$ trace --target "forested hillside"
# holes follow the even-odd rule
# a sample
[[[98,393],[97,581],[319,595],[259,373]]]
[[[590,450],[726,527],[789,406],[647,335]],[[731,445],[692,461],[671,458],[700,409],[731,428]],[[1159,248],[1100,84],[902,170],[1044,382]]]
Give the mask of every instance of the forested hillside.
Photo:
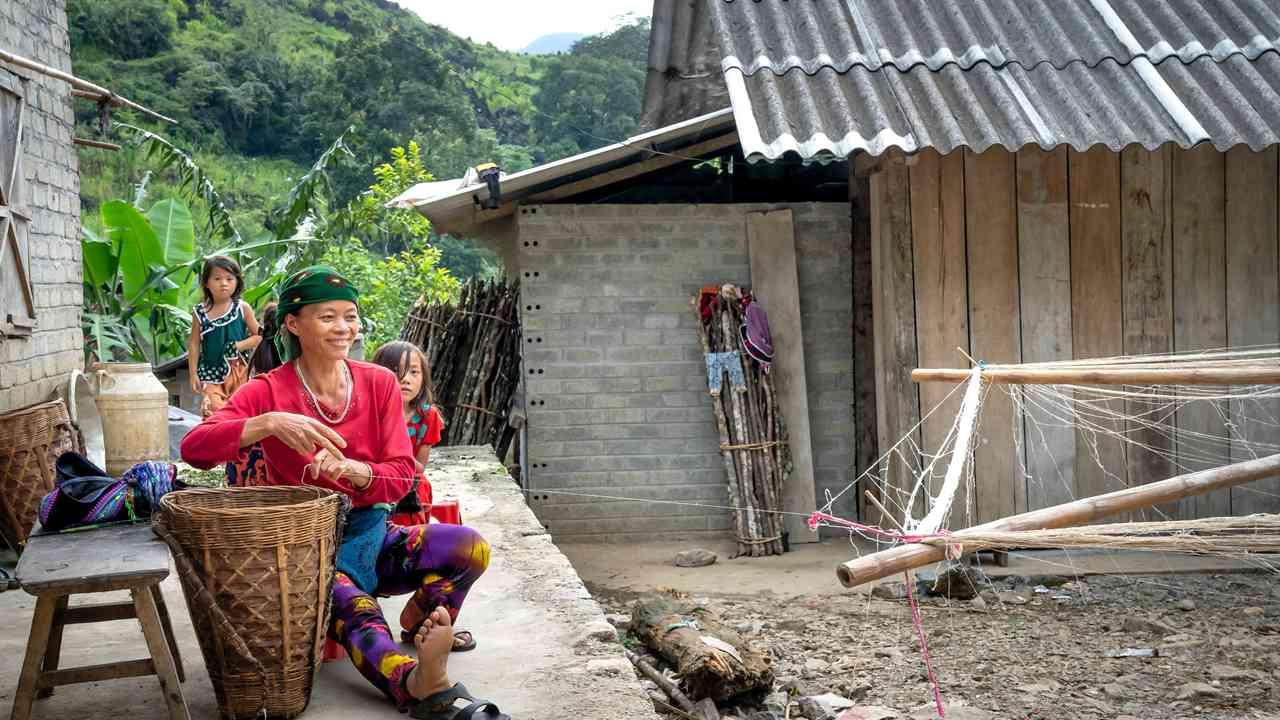
[[[161,125],[127,113],[114,113],[114,119],[147,127],[191,152],[239,223],[260,226],[302,174],[343,132],[352,156],[329,167],[334,205],[345,205],[375,182],[373,167],[389,160],[390,149],[417,142],[427,171],[437,178],[458,177],[470,163],[493,159],[509,172],[611,142],[633,133],[639,111],[647,42],[647,20],[577,42],[569,53],[542,56],[511,53],[468,41],[427,23],[388,0],[68,0],[74,71],[176,120],[177,126]],[[138,150],[117,153],[81,149],[82,195],[88,225],[100,204],[112,198],[130,198],[152,165]],[[479,270],[481,261],[465,244],[447,239],[443,264],[461,277]],[[177,176],[168,171],[149,177],[148,193],[164,197]],[[95,121],[92,107],[78,102],[84,135]],[[120,127],[105,136],[118,142],[129,137]]]

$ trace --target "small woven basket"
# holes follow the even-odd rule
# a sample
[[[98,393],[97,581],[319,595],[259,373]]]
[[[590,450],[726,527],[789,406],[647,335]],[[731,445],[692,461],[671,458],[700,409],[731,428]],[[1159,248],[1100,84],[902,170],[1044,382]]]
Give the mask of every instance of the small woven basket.
[[[188,606],[223,718],[237,720],[261,717],[292,718],[302,713],[308,704],[328,625],[337,537],[347,504],[344,496],[319,488],[300,486],[185,490],[164,496],[154,529],[172,548]]]
[[[20,545],[25,542],[37,518],[40,502],[53,488],[56,475],[55,464],[58,457],[64,452],[81,450],[81,445],[65,405],[60,401],[52,401],[22,409],[0,416],[0,533],[13,544]]]

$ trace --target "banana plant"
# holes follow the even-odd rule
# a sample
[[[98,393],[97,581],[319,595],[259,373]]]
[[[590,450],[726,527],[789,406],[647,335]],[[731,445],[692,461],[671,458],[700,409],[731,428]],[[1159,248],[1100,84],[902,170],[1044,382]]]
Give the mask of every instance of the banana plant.
[[[191,309],[202,297],[198,279],[204,258],[195,254],[195,232],[189,208],[181,200],[167,199],[153,204],[145,213],[127,202],[115,200],[102,204],[100,212],[105,238],[85,226],[82,239],[86,303],[83,325],[89,359],[129,359],[159,364],[184,352],[191,322]],[[273,238],[220,249],[213,254],[246,255],[282,244]],[[264,298],[281,278],[278,273],[246,291],[245,298],[252,303]]]

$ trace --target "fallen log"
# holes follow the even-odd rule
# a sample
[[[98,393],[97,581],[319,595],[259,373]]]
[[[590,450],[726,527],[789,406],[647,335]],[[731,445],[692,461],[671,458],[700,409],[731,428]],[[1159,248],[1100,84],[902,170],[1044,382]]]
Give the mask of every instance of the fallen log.
[[[763,697],[772,687],[774,676],[770,657],[750,644],[738,633],[722,624],[717,616],[706,609],[659,595],[645,595],[635,602],[632,613],[631,629],[648,647],[672,665],[681,679],[680,688],[687,697],[695,702],[707,698],[719,703],[741,696]]]
[[[963,545],[966,532],[976,534],[988,531],[1027,531],[1068,527],[1088,523],[1097,519],[1280,475],[1280,453],[1261,458],[1181,475],[1161,481],[1125,489],[1013,516],[952,533],[949,538],[953,543]],[[922,544],[908,544],[868,555],[840,564],[837,568],[838,579],[846,587],[853,587],[942,560],[945,556],[945,548]]]

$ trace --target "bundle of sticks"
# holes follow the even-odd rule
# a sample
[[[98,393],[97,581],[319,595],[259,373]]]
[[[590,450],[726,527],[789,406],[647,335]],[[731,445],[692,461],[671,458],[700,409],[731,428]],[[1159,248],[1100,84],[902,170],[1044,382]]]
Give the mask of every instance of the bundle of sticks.
[[[712,404],[720,437],[720,445],[727,477],[730,504],[737,508],[732,514],[739,556],[760,556],[780,554],[784,551],[783,537],[785,524],[780,514],[784,482],[792,467],[785,425],[778,406],[773,378],[764,367],[745,352],[739,330],[744,320],[743,292],[727,285],[712,297],[704,294],[694,299],[694,312],[698,314],[698,331],[703,351],[708,357],[708,375]],[[740,368],[745,383],[737,385],[734,368]]]
[[[515,432],[509,423],[513,400],[517,394],[520,378],[520,328],[518,314],[520,292],[518,282],[472,279],[463,286],[457,303],[417,303],[402,327],[401,338],[422,348],[429,359],[436,403],[447,419],[441,445],[491,445],[500,458],[505,457]]]

